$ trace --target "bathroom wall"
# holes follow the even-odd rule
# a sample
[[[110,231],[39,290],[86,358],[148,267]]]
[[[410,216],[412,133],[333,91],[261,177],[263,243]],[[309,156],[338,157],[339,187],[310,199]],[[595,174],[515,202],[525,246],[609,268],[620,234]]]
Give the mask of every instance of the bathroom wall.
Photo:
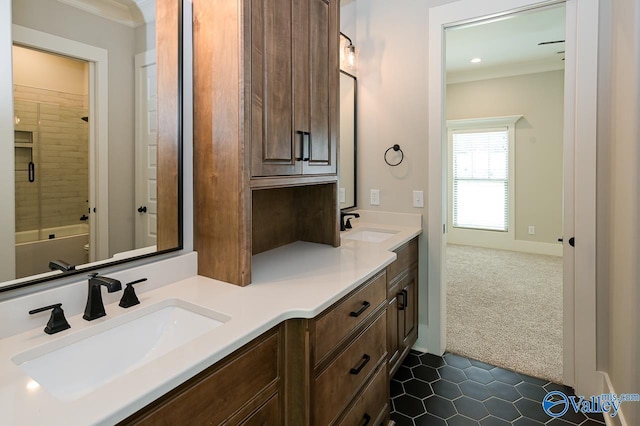
[[[134,248],[134,214],[136,214],[134,203],[134,92],[133,60],[135,53],[135,29],[85,12],[56,1],[44,0],[13,0],[13,23],[108,50],[109,72],[108,86],[109,140],[109,253],[113,254]]]
[[[563,121],[564,71],[555,71],[447,85],[447,119],[464,119],[516,115],[522,115],[515,128],[515,193],[515,239],[552,244],[562,250],[556,239],[562,236],[563,150]],[[528,235],[528,225],[535,226],[535,235]]]
[[[597,242],[597,265],[598,369],[608,373],[610,384],[606,383],[606,390],[618,393],[638,393],[640,384],[640,287],[640,194],[638,190],[640,179],[640,124],[638,120],[640,113],[640,0],[618,1],[601,1],[600,24],[601,40],[599,73],[598,148],[597,169],[598,173]],[[622,403],[622,415],[628,425],[640,425],[640,402]],[[619,415],[611,424],[621,424]]]

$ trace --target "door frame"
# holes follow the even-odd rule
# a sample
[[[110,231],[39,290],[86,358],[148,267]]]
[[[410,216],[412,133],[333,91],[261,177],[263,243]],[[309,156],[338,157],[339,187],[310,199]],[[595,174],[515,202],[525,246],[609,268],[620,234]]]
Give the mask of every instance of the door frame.
[[[565,103],[564,144],[564,241],[563,336],[564,341],[563,372],[563,383],[573,386],[578,394],[593,395],[602,392],[602,377],[596,370],[596,287],[595,283],[596,161],[597,67],[599,0],[556,0],[550,1],[528,0],[495,0],[479,2],[472,0],[461,1],[429,9],[429,75],[428,210],[428,310],[429,322],[436,326],[428,328],[427,343],[430,352],[442,354],[446,347],[446,266],[445,262],[447,210],[447,140],[444,89],[445,64],[443,59],[444,47],[444,30],[448,27],[547,5],[566,3],[566,17]],[[566,242],[570,236],[575,236],[578,243],[575,249]]]
[[[135,203],[134,208],[140,205],[147,203],[148,189],[147,171],[148,151],[145,142],[146,138],[144,134],[145,127],[137,125],[135,133]],[[146,107],[147,103],[143,96],[143,89],[147,84],[143,77],[143,69],[149,65],[157,63],[157,58],[156,49],[152,49],[135,55],[134,59],[135,91],[135,123],[143,123],[143,120],[148,120]],[[150,214],[149,208],[144,217],[134,212],[135,218],[135,249],[149,246],[145,241],[148,234],[148,220],[145,216]]]
[[[90,67],[89,72],[89,205],[91,210],[89,224],[89,262],[109,258],[108,207],[108,56],[107,50],[25,27],[13,24],[13,42],[20,45],[74,58],[89,62]]]

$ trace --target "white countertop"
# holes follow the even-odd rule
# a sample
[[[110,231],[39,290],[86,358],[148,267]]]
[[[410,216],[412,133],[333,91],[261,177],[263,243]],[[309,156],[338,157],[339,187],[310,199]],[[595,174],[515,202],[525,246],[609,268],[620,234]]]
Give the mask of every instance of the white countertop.
[[[2,425],[68,425],[113,424],[127,417],[268,330],[285,320],[293,318],[313,318],[393,261],[395,257],[393,250],[422,232],[419,226],[382,225],[362,222],[356,228],[368,227],[398,231],[392,237],[380,243],[371,243],[343,239],[340,248],[302,242],[297,242],[253,257],[252,284],[246,287],[240,287],[199,276],[195,276],[139,295],[140,304],[128,309],[121,308],[115,303],[106,306],[107,316],[91,322],[84,321],[80,314],[67,318],[72,328],[49,337],[39,328],[0,340],[0,408]],[[122,316],[130,315],[137,310],[173,298],[177,298],[229,316],[230,320],[223,325],[144,365],[103,385],[97,390],[71,401],[61,401],[39,386],[34,387],[31,378],[12,362],[12,358],[28,350]]]

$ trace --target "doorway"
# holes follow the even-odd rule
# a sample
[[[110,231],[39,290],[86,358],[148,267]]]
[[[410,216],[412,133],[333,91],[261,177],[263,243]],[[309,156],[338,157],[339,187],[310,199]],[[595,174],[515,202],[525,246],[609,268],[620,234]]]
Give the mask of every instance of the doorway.
[[[595,318],[595,129],[597,82],[597,52],[598,0],[579,1],[566,0],[566,23],[565,88],[563,168],[569,171],[564,177],[563,206],[563,223],[565,236],[575,236],[575,241],[583,241],[570,248],[566,237],[564,242],[563,335],[564,344],[563,365],[563,383],[573,386],[580,394],[595,394],[601,390],[601,383],[596,371]],[[444,109],[444,32],[447,27],[503,17],[513,13],[562,2],[541,2],[524,0],[475,2],[466,0],[430,9],[429,21],[429,153],[428,157],[429,175],[428,244],[430,248],[428,260],[429,317],[436,319],[439,326],[428,337],[427,343],[435,353],[443,353],[446,346],[446,277],[445,254],[447,238],[446,219],[447,212],[446,169],[441,159],[447,153]]]
[[[446,158],[448,211],[447,218],[447,351],[555,382],[563,381],[562,370],[562,245],[557,241],[562,235],[564,61],[565,37],[565,4],[558,4],[480,22],[446,27],[446,62],[445,105],[447,124],[447,154]],[[546,334],[538,331],[548,327]]]
[[[48,272],[50,260],[61,260],[59,266],[86,264],[89,260],[89,111],[89,62],[14,45],[13,52],[15,191],[16,278]]]
[[[14,44],[27,48],[85,62],[88,70],[87,82],[88,94],[86,123],[88,130],[88,199],[87,210],[89,233],[88,262],[109,258],[108,211],[108,101],[108,55],[106,50],[14,24],[12,30]]]

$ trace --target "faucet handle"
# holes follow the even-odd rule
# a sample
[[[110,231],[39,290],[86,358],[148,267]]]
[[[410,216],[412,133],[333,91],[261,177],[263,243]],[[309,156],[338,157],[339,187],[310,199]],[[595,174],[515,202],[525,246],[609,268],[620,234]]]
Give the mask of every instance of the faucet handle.
[[[139,304],[140,302],[135,292],[133,285],[146,281],[147,281],[147,278],[142,278],[126,284],[126,286],[119,304],[120,307],[127,308]]]
[[[52,309],[51,316],[44,330],[46,334],[54,334],[67,329],[71,327],[65,318],[63,309],[61,307],[61,302],[56,304],[36,309],[29,311],[30,316],[31,315],[42,312]]]

